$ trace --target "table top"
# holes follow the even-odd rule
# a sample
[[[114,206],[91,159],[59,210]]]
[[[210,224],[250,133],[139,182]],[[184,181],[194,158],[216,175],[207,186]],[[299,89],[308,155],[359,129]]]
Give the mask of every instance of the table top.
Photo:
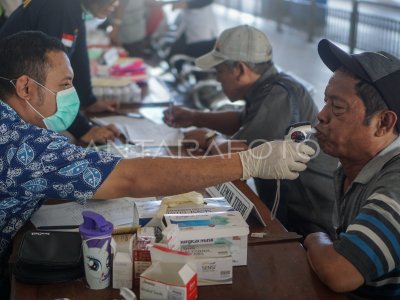
[[[309,300],[316,299],[347,299],[344,295],[338,294],[331,291],[323,285],[311,269],[307,261],[306,252],[293,234],[288,233],[278,220],[271,220],[269,210],[244,182],[236,181],[235,184],[257,207],[268,227],[264,227],[253,217],[248,220],[251,232],[267,232],[266,238],[262,240],[249,238],[247,266],[233,267],[233,284],[203,287],[199,287],[199,299],[305,299]],[[71,299],[120,299],[119,290],[109,288],[102,290],[90,290],[82,279],[60,284],[44,285],[36,285],[21,283],[12,278],[12,291],[11,298],[16,300],[23,299],[38,300],[66,298]],[[18,244],[23,234],[18,233],[14,245]],[[138,287],[133,289],[138,295]],[[287,239],[281,239],[286,235]]]
[[[250,227],[250,232],[264,232],[268,235],[260,239],[249,237],[248,256],[247,266],[233,267],[233,284],[203,287],[199,287],[199,299],[305,299],[309,300],[316,299],[347,299],[344,295],[337,294],[328,289],[316,276],[311,269],[307,261],[306,251],[298,241],[299,236],[288,232],[278,220],[271,220],[269,210],[265,205],[244,182],[240,181],[233,182],[254,204],[267,226],[263,227],[253,215],[247,220]],[[87,287],[83,279],[60,284],[42,285],[25,284],[17,281],[13,276],[11,286],[11,299],[22,299],[39,300],[67,298],[73,300],[78,299],[120,299],[119,290],[109,288],[102,290],[92,290]],[[120,113],[132,111],[143,106],[143,103],[133,104],[121,104]],[[18,248],[23,234],[23,230],[15,236],[13,250]],[[174,155],[175,147],[166,151],[168,155]],[[15,260],[16,250],[14,252],[10,260],[11,264]],[[149,106],[159,106],[159,103],[149,103]],[[134,291],[138,296],[138,287],[134,287]]]

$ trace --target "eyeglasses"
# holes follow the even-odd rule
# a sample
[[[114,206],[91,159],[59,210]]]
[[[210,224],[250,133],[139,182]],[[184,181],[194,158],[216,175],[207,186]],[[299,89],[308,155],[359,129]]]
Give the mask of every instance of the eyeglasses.
[[[353,105],[353,104],[354,103],[350,104],[342,100],[336,99],[325,99],[324,101],[325,103],[324,107],[330,107],[333,114],[333,115],[338,116],[340,116],[344,114],[349,111]]]

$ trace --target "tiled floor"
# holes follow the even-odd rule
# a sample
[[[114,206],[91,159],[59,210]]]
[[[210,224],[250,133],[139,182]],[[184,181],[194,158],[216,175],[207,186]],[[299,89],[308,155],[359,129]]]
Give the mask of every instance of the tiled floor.
[[[305,80],[313,85],[315,90],[314,100],[320,109],[323,104],[324,89],[331,75],[331,71],[327,69],[320,59],[317,52],[317,39],[311,43],[307,42],[307,37],[304,33],[288,27],[283,27],[283,32],[278,33],[276,29],[276,24],[272,21],[254,17],[250,15],[242,13],[232,9],[228,9],[220,5],[216,5],[214,10],[218,20],[219,30],[221,31],[227,28],[242,24],[248,24],[258,28],[267,34],[273,46],[274,61],[279,67],[296,75]]]

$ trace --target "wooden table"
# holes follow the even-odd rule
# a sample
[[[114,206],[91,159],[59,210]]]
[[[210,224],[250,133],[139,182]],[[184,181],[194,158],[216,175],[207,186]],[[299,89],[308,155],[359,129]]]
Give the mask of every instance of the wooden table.
[[[348,299],[343,295],[334,293],[321,283],[311,269],[307,261],[306,252],[300,243],[296,241],[287,241],[273,240],[274,236],[280,237],[288,232],[277,220],[271,221],[269,215],[269,210],[244,182],[237,181],[235,183],[245,195],[254,202],[267,225],[266,229],[252,218],[249,221],[251,231],[266,231],[272,239],[256,240],[249,239],[248,254],[248,266],[234,267],[233,285],[226,285],[199,287],[199,299],[291,299],[302,299],[306,300],[319,299]],[[83,279],[61,284],[45,285],[34,285],[21,283],[12,278],[11,299],[21,300],[19,299],[40,300],[66,298],[73,300],[86,299],[121,299],[119,291],[109,288],[98,291],[87,288]],[[18,234],[14,242],[15,247],[22,235]],[[138,295],[138,290],[136,286],[134,290]]]

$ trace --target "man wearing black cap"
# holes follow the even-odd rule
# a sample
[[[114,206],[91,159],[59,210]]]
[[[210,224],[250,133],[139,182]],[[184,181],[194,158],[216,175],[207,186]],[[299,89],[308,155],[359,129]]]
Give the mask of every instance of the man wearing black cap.
[[[334,72],[325,90],[325,106],[319,114],[316,137],[322,150],[331,155],[339,158],[341,165],[335,175],[337,236],[329,236],[324,233],[314,233],[307,236],[304,243],[308,251],[309,262],[322,281],[335,291],[342,292],[351,292],[351,296],[372,299],[399,299],[400,293],[400,142],[398,135],[400,128],[400,60],[386,52],[366,52],[354,55],[349,55],[327,40],[321,40],[318,47],[319,55],[328,68]]]

